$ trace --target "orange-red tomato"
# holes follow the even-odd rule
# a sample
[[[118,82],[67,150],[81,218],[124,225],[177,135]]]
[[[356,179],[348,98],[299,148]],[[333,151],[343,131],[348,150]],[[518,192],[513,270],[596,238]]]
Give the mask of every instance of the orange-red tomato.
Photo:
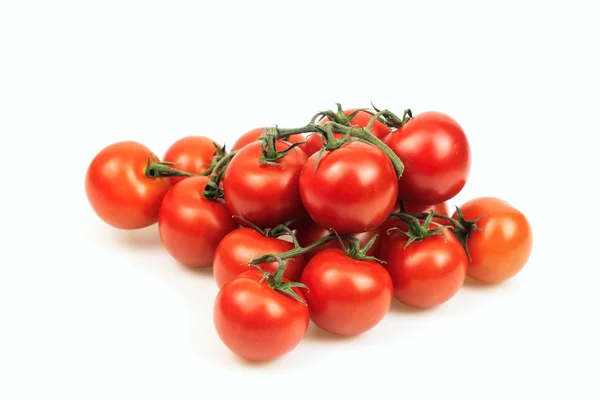
[[[257,141],[263,132],[264,128],[256,128],[247,132],[237,139],[233,146],[231,150],[238,150],[250,143]],[[300,134],[296,134],[288,137],[285,141],[292,144],[297,143],[301,143],[306,141],[304,135]],[[305,147],[303,143],[302,145],[297,146],[302,149]]]
[[[333,232],[320,226],[313,221],[310,222],[301,226],[295,231],[295,235],[299,243],[302,247],[305,247],[333,233]],[[305,254],[304,255],[307,261],[309,260],[317,254],[329,248],[341,248],[340,245],[339,240],[334,239]],[[352,235],[358,239],[362,249],[375,235],[379,234],[379,229],[373,229],[373,230]],[[378,237],[367,253],[367,255],[377,257],[378,254],[380,238]]]
[[[199,174],[207,169],[210,165],[216,149],[213,140],[207,137],[201,136],[188,136],[180,139],[171,145],[166,152],[164,156],[164,161],[173,162],[177,164],[172,166],[179,170],[194,174]],[[171,177],[171,183],[174,184],[186,178],[187,177]]]
[[[395,231],[391,232],[387,243],[388,247],[383,254],[383,260],[393,282],[394,288],[394,297],[408,306],[419,308],[429,308],[443,304],[455,295],[463,284],[466,276],[468,260],[465,252],[460,242],[449,229],[445,228],[439,232],[446,236],[429,236],[423,239],[414,241],[407,246],[408,237],[401,232]],[[432,222],[428,228],[433,229],[440,226]],[[406,231],[406,225],[402,224],[401,230]]]
[[[467,241],[467,246],[471,259],[468,270],[468,275],[480,281],[487,283],[498,283],[506,280],[517,274],[526,264],[531,254],[533,243],[532,229],[528,220],[523,213],[505,201],[494,197],[480,197],[467,202],[460,208],[466,220],[473,220],[479,217],[484,216],[477,224],[481,231],[473,231]],[[456,212],[452,217],[457,219]]]
[[[225,204],[222,200],[210,200],[201,195],[210,178],[203,176],[195,176],[183,180],[173,187],[164,198],[158,219],[160,236],[165,248],[174,259],[186,266],[193,268],[210,267],[218,244],[226,234],[237,228],[237,226]]]
[[[349,336],[361,334],[375,327],[389,311],[393,296],[392,280],[385,268],[375,261],[367,260],[355,260],[349,257],[340,249],[327,249],[318,254],[308,262],[304,270],[300,281],[310,289],[304,290],[312,321],[322,329],[338,335]]]
[[[241,357],[255,361],[265,361],[277,358],[293,350],[300,342],[305,335],[309,325],[309,312],[308,307],[292,297],[271,288],[258,270],[253,269],[236,276],[221,288],[214,303],[213,312],[214,325],[218,335],[224,344],[234,353]],[[294,292],[304,300],[303,294],[298,288],[293,288]]]
[[[101,150],[90,163],[85,176],[85,188],[88,201],[97,215],[106,223],[116,228],[123,229],[137,229],[147,227],[157,222],[160,206],[163,198],[170,188],[171,184],[168,178],[152,178],[147,176],[145,172],[149,157],[159,158],[144,145],[133,141],[122,141],[110,145]]]
[[[251,228],[241,228],[233,231],[226,235],[221,241],[216,249],[213,265],[213,274],[219,289],[230,280],[241,273],[253,268],[248,265],[249,261],[255,258],[268,254],[276,254],[291,250],[295,246],[290,242],[276,238],[268,237]],[[284,277],[292,281],[298,281],[305,263],[303,254],[286,261],[285,268]],[[260,268],[265,272],[275,273],[279,266],[277,262],[259,264]]]

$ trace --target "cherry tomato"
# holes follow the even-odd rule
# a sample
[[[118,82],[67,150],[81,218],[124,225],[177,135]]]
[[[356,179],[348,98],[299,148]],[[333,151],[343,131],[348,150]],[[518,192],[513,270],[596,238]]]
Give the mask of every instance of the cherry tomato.
[[[166,249],[173,258],[183,265],[193,268],[210,267],[218,244],[226,234],[237,228],[236,224],[223,201],[207,199],[201,194],[210,178],[203,176],[195,176],[183,180],[173,187],[164,198],[160,211],[158,222],[161,239]]]
[[[213,317],[216,330],[223,343],[234,353],[244,358],[255,361],[264,361],[277,358],[293,350],[300,342],[306,333],[309,325],[309,311],[307,306],[288,295],[272,289],[264,279],[261,283],[262,274],[258,270],[253,269],[236,276],[221,288],[216,298],[214,305]],[[294,287],[294,292],[299,296],[304,299],[301,291]]]
[[[333,232],[326,229],[311,221],[311,222],[300,227],[295,232],[296,238],[301,246],[305,247],[329,235]],[[333,240],[303,255],[307,261],[314,257],[318,253],[330,248],[341,248],[340,245],[339,240]],[[379,229],[373,229],[373,230],[352,235],[359,240],[361,248],[365,246],[375,235],[379,234]],[[378,237],[370,249],[368,250],[367,255],[377,257],[379,248],[380,239]]]
[[[232,150],[238,150],[250,143],[256,142],[263,132],[264,128],[256,128],[249,131],[237,139],[232,148]],[[301,134],[296,134],[288,137],[285,141],[292,144],[297,143],[302,143],[306,141],[306,138]],[[297,146],[304,151],[304,144]]]
[[[391,243],[394,239],[393,235],[388,234],[388,230],[392,228],[399,228],[401,229],[406,227],[400,218],[389,218],[380,226],[379,251],[379,258],[384,259],[387,251]],[[435,214],[450,216],[448,205],[446,202],[430,206],[420,205],[403,201],[405,212],[412,214],[428,213],[433,210]],[[433,218],[432,221],[441,225],[451,225],[450,221],[440,218]],[[394,212],[398,212],[400,208],[399,204],[394,208]]]
[[[150,178],[144,172],[150,156],[158,161],[158,157],[145,146],[137,142],[131,141],[122,141],[110,145],[101,150],[93,159],[88,167],[85,178],[85,188],[88,201],[97,215],[106,223],[116,228],[123,229],[139,229],[152,225],[157,222],[161,201],[172,185],[168,178]]]
[[[164,160],[176,163],[173,167],[182,171],[194,174],[199,174],[207,169],[211,164],[212,159],[216,152],[215,144],[210,138],[202,136],[188,136],[178,140],[169,147],[164,156]],[[174,184],[186,178],[187,177],[171,177],[171,183]]]
[[[262,256],[266,254],[278,254],[293,249],[294,245],[292,243],[276,238],[268,237],[253,229],[249,228],[241,228],[231,232],[224,237],[217,247],[215,254],[213,266],[213,272],[215,280],[219,288],[236,276],[249,269],[253,269],[248,264],[251,259]],[[284,277],[292,281],[298,281],[304,266],[304,256],[302,255],[286,261],[285,268]],[[263,271],[275,273],[278,267],[278,262],[258,264]]]
[[[405,169],[399,181],[398,195],[400,199],[414,203],[428,205],[442,203],[452,198],[462,190],[470,173],[471,160],[470,147],[464,132],[457,122],[449,116],[438,112],[424,112],[417,115],[401,128],[387,136],[384,141],[398,156],[404,163]]]
[[[326,229],[333,229],[339,234],[352,234],[372,230],[382,224],[392,211],[396,202],[398,182],[394,168],[388,157],[377,147],[360,142],[351,142],[335,150],[324,153],[316,169],[317,154],[313,154],[305,164],[300,175],[300,194],[306,211],[315,222]]]
[[[260,141],[245,146],[234,156],[226,170],[223,181],[223,186],[228,206],[232,214],[251,222],[261,228],[271,228],[289,221],[304,218],[305,213],[300,197],[298,181],[301,169],[306,162],[307,158],[304,152],[298,148],[294,148],[281,159],[276,161],[276,165],[262,164],[258,161],[262,157]],[[276,147],[279,152],[292,146],[287,142],[276,141]]]
[[[308,287],[308,291],[304,290],[312,321],[322,329],[338,335],[351,336],[363,333],[371,329],[379,323],[389,310],[393,296],[392,280],[385,268],[375,261],[365,260],[360,261],[352,259],[339,249],[326,249],[315,256],[307,264],[304,270],[300,281]]]
[[[317,134],[311,134],[307,136],[303,149],[307,154],[309,156],[319,151],[322,147],[322,138]],[[372,115],[365,111],[359,111],[352,119],[349,123],[353,126],[362,128],[367,126],[372,116]],[[376,121],[371,129],[371,133],[378,138],[383,140],[387,135],[391,133],[391,128],[379,121]],[[348,116],[353,113],[357,109],[349,109],[344,111],[344,115]],[[329,118],[325,117],[318,124],[323,125],[329,121]],[[343,137],[344,135],[334,133],[334,137],[339,138]]]
[[[466,220],[473,220],[479,217],[484,217],[475,224],[482,230],[472,232],[467,241],[467,246],[471,259],[468,270],[468,275],[480,281],[487,283],[499,283],[516,275],[526,264],[531,254],[533,243],[532,229],[528,220],[523,213],[505,201],[494,197],[480,197],[467,202],[460,208]],[[456,212],[452,217],[457,218]]]
[[[466,276],[468,260],[465,251],[456,237],[449,229],[445,228],[439,232],[445,236],[429,236],[423,239],[414,241],[407,246],[408,237],[400,232],[391,232],[392,239],[388,243],[388,248],[382,255],[393,282],[395,298],[406,305],[417,308],[427,308],[434,307],[446,302],[456,294],[463,284]],[[429,224],[430,230],[441,225],[434,223]],[[407,231],[405,224],[401,229]]]

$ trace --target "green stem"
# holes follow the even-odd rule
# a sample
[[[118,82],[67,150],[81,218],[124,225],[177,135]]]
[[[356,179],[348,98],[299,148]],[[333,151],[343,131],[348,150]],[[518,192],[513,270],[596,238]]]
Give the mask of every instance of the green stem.
[[[155,159],[153,155],[150,155],[148,159],[145,171],[146,176],[150,178],[175,177],[179,177],[181,176],[188,177],[197,176],[191,173],[176,169],[170,166],[176,164],[172,162],[164,161],[161,162]]]
[[[268,254],[252,259],[249,263],[249,265],[253,266],[264,263],[290,259],[307,253],[333,240],[339,240],[339,238],[344,239],[351,240],[356,238],[345,236],[339,236],[335,234],[330,234],[311,244],[305,247],[296,246],[296,247],[292,249],[285,252],[280,253],[276,255],[272,254]]]
[[[205,189],[202,194],[205,198],[210,199],[214,199],[223,198],[224,196],[223,190],[220,187],[220,183],[227,167],[232,158],[237,154],[238,150],[234,150],[229,153],[221,158],[215,165],[210,175],[210,180],[205,187]]]

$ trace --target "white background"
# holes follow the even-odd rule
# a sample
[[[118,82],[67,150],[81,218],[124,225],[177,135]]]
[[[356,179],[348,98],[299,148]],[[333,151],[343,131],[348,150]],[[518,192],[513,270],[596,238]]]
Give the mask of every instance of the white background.
[[[0,284],[0,398],[126,399],[249,398],[343,398],[350,393],[369,398],[438,399],[544,398],[551,393],[564,398],[598,398],[598,357],[599,269],[596,222],[598,203],[590,188],[597,187],[600,92],[598,50],[599,26],[593,2],[445,2],[310,2],[56,1],[0,1],[0,129],[2,156]],[[174,263],[162,248],[155,227],[139,232],[120,232],[103,225],[88,206],[84,190],[84,174],[89,161],[104,146],[123,139],[139,140],[161,155],[174,140],[189,134],[203,134],[230,145],[240,134],[261,125],[303,126],[313,114],[341,103],[346,107],[368,107],[371,100],[378,108],[444,111],[456,118],[467,132],[473,150],[473,170],[467,185],[451,205],[482,195],[500,196],[527,214],[534,229],[534,250],[528,265],[512,280],[494,288],[468,283],[453,300],[434,310],[416,313],[396,304],[379,326],[358,338],[338,340],[311,327],[305,340],[290,354],[269,364],[253,364],[238,360],[219,341],[212,324],[212,302],[218,290],[209,272],[193,274]]]

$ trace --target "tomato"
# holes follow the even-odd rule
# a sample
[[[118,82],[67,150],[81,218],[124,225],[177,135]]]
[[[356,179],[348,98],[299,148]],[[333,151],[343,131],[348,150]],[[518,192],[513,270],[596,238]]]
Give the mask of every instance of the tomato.
[[[307,154],[309,156],[319,151],[322,147],[322,140],[320,135],[316,134],[309,134],[306,139],[303,149]],[[367,126],[372,116],[371,114],[365,111],[359,111],[352,119],[350,122],[351,125],[357,127],[362,128]],[[371,133],[380,139],[384,138],[391,133],[391,128],[379,121],[376,121],[371,129]],[[344,115],[348,116],[353,113],[357,109],[349,109],[344,111]],[[325,117],[318,124],[323,125],[329,121],[329,118]],[[333,136],[339,139],[345,135],[337,133]]]
[[[394,239],[394,235],[388,234],[388,230],[395,227],[401,229],[406,227],[402,220],[394,217],[395,218],[390,218],[383,223],[380,228],[379,249],[379,257],[384,260],[388,247],[389,249],[391,243]],[[431,210],[440,215],[449,216],[449,208],[446,202],[430,206],[420,205],[403,201],[405,212],[412,214],[430,213]],[[447,220],[440,218],[433,218],[432,221],[440,225],[446,225],[451,226],[452,224]],[[394,212],[398,212],[400,208],[399,204],[394,208]]]
[[[439,112],[424,112],[415,116],[402,127],[385,137],[384,141],[396,154],[403,161],[405,168],[398,185],[398,197],[402,200],[418,204],[428,205],[441,203],[450,199],[460,192],[464,186],[469,175],[471,163],[470,147],[464,132],[457,122],[449,116]]]
[[[371,329],[379,323],[389,310],[393,296],[392,280],[385,268],[375,261],[365,260],[360,261],[350,258],[341,249],[326,249],[313,257],[307,264],[303,272],[300,282],[306,285],[310,290],[304,290],[312,321],[322,329],[338,335],[351,336],[363,333]]]
[[[504,200],[492,197],[481,197],[466,202],[460,209],[467,221],[482,217],[476,224],[482,231],[473,231],[467,240],[467,246],[471,259],[468,270],[468,275],[480,281],[487,283],[499,283],[516,275],[526,264],[531,254],[533,243],[532,229],[528,220],[523,213]],[[457,218],[456,212],[452,217]]]
[[[145,175],[146,166],[150,157],[158,161],[158,157],[145,146],[137,142],[131,141],[122,141],[110,145],[101,150],[93,159],[88,167],[85,178],[85,188],[88,201],[97,215],[106,223],[116,228],[123,229],[139,229],[152,225],[157,222],[160,206],[163,198],[172,185],[168,178],[152,178]]]
[[[293,350],[300,342],[306,333],[309,325],[309,311],[307,306],[288,295],[270,288],[266,279],[261,281],[262,275],[257,269],[253,269],[236,276],[221,288],[214,303],[213,316],[214,324],[219,337],[230,350],[241,357],[255,361],[265,361],[277,358]],[[304,299],[300,290],[293,288],[294,292],[299,296]]]
[[[332,232],[311,221],[311,222],[300,227],[295,232],[296,238],[301,246],[305,247],[331,234]],[[339,240],[335,239],[309,252],[304,254],[307,261],[323,250],[331,248],[341,248],[340,245]],[[356,237],[359,241],[361,248],[365,246],[375,235],[379,234],[379,229],[374,229],[367,232],[357,233],[352,236]],[[377,257],[378,253],[380,239],[378,237],[367,253],[367,255]]]
[[[445,236],[429,236],[423,239],[414,241],[407,246],[408,237],[402,233],[397,231],[391,232],[392,239],[388,243],[388,247],[382,255],[393,282],[395,298],[406,305],[417,308],[429,308],[443,304],[455,295],[463,284],[466,276],[468,260],[465,252],[460,242],[449,229],[445,228],[440,231]],[[429,224],[430,229],[441,226],[433,222]],[[401,229],[406,231],[408,227],[404,225]]]
[[[232,151],[234,150],[238,150],[250,143],[257,141],[263,132],[264,128],[256,128],[251,130],[239,137],[232,147]],[[306,141],[306,138],[301,134],[296,134],[288,137],[285,141],[292,144],[297,143],[302,143]],[[304,151],[304,144],[297,146]]]
[[[372,230],[382,224],[392,211],[396,202],[398,182],[394,168],[388,157],[377,147],[360,142],[350,142],[335,150],[324,153],[315,171],[318,154],[313,154],[305,164],[300,175],[300,193],[305,209],[313,220],[322,227],[335,230],[339,234],[352,234]]]
[[[196,268],[210,267],[218,244],[226,234],[238,227],[226,206],[222,200],[210,200],[201,195],[210,178],[203,176],[195,176],[183,180],[173,187],[164,198],[160,211],[158,222],[161,239],[166,249],[173,258],[187,267]]]
[[[276,238],[268,237],[253,229],[249,228],[241,228],[231,232],[224,237],[217,247],[215,254],[213,266],[213,274],[216,282],[219,288],[236,276],[245,271],[252,268],[248,264],[250,260],[268,254],[278,254],[293,249],[294,245],[292,243]],[[284,277],[292,281],[298,281],[305,263],[303,254],[292,259],[286,260]],[[278,262],[259,264],[263,271],[275,273],[278,267]]]
[[[169,147],[164,156],[164,160],[176,163],[173,167],[182,171],[194,174],[199,174],[207,169],[211,164],[212,159],[216,152],[215,144],[210,138],[202,136],[188,136],[178,140]],[[171,177],[171,183],[174,184],[186,178],[187,177]]]
[[[304,152],[298,148],[294,148],[274,165],[260,163],[259,159],[262,155],[260,141],[245,146],[234,156],[226,170],[223,181],[224,193],[231,213],[251,222],[261,228],[271,228],[289,221],[303,218],[305,214],[300,197],[298,181],[301,169],[306,162],[307,158]],[[276,141],[276,150],[281,151],[291,147],[288,142]]]

